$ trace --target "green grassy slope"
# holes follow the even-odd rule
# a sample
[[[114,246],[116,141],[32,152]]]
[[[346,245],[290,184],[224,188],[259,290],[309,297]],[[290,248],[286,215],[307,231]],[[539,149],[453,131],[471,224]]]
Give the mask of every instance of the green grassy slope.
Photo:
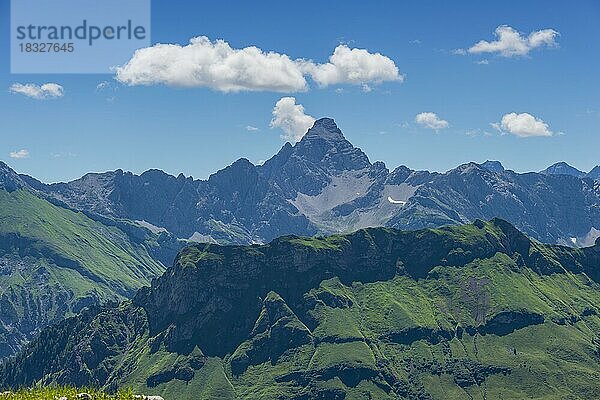
[[[100,302],[122,300],[133,295],[138,288],[149,283],[152,278],[161,274],[164,269],[161,263],[154,260],[143,245],[133,243],[120,229],[106,226],[79,213],[55,206],[27,191],[21,190],[9,192],[0,189],[0,356],[9,355],[42,328],[77,312],[86,306]]]
[[[176,365],[175,354],[163,348],[152,354],[147,341],[142,340],[144,351],[131,360],[134,370],[120,384],[137,390],[162,394],[167,399],[209,399],[213,398],[248,399],[312,398],[383,399],[412,398],[431,399],[587,399],[600,397],[600,287],[582,275],[569,273],[541,276],[528,268],[520,269],[505,255],[499,254],[485,260],[479,260],[463,267],[437,267],[429,278],[416,280],[401,275],[389,281],[345,286],[336,278],[324,282],[305,296],[319,298],[310,312],[312,342],[289,350],[275,358],[251,366],[241,374],[233,373],[232,362],[237,354],[212,360],[189,379],[173,379],[152,387],[147,386],[147,377]],[[465,332],[470,328],[484,327],[500,315],[508,312],[525,312],[543,316],[543,322],[526,324],[509,333]],[[230,394],[226,397],[197,397],[193,395],[208,386],[217,387]]]
[[[40,383],[94,384],[106,389],[129,388],[136,392],[161,395],[167,400],[204,399],[574,399],[600,398],[600,246],[576,250],[532,242],[502,220],[457,227],[409,232],[378,228],[322,239],[283,238],[265,246],[192,246],[182,251],[174,265],[148,289],[142,289],[133,302],[88,313],[48,329],[17,358],[0,366],[0,387]]]

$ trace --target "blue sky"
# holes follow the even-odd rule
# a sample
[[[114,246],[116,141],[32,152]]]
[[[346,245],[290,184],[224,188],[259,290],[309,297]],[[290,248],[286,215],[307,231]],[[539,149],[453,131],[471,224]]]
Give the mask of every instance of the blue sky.
[[[340,44],[381,54],[391,60],[405,79],[366,82],[371,91],[365,91],[362,84],[346,80],[321,87],[307,74],[308,91],[223,91],[213,87],[176,87],[164,84],[126,85],[108,74],[9,74],[9,8],[6,0],[0,4],[0,50],[2,54],[0,69],[0,158],[17,170],[49,182],[73,179],[89,171],[105,171],[119,168],[139,173],[151,167],[203,178],[243,156],[254,162],[271,157],[284,143],[280,127],[270,127],[274,105],[283,97],[293,96],[310,117],[333,117],[348,139],[367,153],[372,161],[383,160],[390,169],[403,164],[416,169],[445,171],[465,162],[497,159],[516,171],[540,170],[550,164],[563,160],[585,171],[600,163],[600,43],[598,36],[600,1],[561,2],[557,1],[454,2],[434,1],[345,2],[343,8],[331,2],[284,3],[272,1],[250,2],[193,2],[152,0],[152,43],[188,44],[190,37],[206,36],[211,40],[224,39],[234,50],[252,46],[298,59],[309,59],[322,65]],[[467,50],[480,41],[494,42],[494,29],[504,25],[512,27],[526,39],[532,31],[555,30],[554,45],[536,45],[522,55],[504,56],[501,52],[471,53]],[[51,82],[61,85],[65,94],[55,99],[39,100],[8,90],[14,83],[40,85]],[[437,130],[415,120],[418,113],[434,112],[438,119]],[[539,124],[527,127],[526,112]],[[97,90],[98,83],[111,82],[107,89]],[[543,136],[525,137],[533,130]],[[454,54],[461,48],[466,54]]]

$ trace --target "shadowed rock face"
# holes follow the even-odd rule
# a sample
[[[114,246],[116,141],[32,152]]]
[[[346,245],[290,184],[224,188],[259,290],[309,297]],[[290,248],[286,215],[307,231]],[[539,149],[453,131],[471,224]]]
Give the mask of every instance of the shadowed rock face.
[[[517,330],[528,326],[542,324],[544,320],[543,316],[535,313],[527,312],[503,312],[496,315],[483,326],[477,330],[482,334],[493,334],[499,336],[504,336]]]
[[[140,291],[133,301],[148,311],[152,332],[159,332],[172,324],[169,346],[173,349],[183,349],[197,342],[206,354],[223,355],[234,348],[252,328],[255,316],[260,312],[261,306],[260,298],[264,298],[270,290],[277,292],[293,307],[298,305],[302,298],[303,293],[323,280],[337,276],[344,282],[350,283],[354,280],[369,281],[389,279],[397,272],[396,258],[388,252],[393,244],[387,241],[384,233],[374,232],[383,243],[372,243],[373,237],[370,232],[364,231],[343,239],[324,251],[303,244],[302,239],[288,238],[278,239],[266,246],[244,247],[215,247],[200,245],[190,248],[188,253],[181,254],[172,271],[154,282],[152,287]],[[187,263],[187,256],[195,253],[202,254],[196,264]],[[223,330],[228,331],[227,335],[217,334]],[[389,246],[382,252],[381,246]]]

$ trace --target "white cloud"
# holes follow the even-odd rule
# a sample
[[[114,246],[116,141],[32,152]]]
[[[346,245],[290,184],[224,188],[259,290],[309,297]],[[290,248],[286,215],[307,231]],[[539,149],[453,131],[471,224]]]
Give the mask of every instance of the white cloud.
[[[485,59],[477,61],[476,60],[476,64],[481,65],[489,65],[489,60]]]
[[[18,159],[22,159],[30,157],[29,156],[29,151],[26,149],[20,149],[22,150],[14,151],[10,152],[9,154],[10,158]]]
[[[438,131],[438,130],[447,128],[449,125],[448,121],[442,119],[438,117],[438,115],[432,112],[423,112],[418,114],[417,114],[415,118],[415,122],[427,128],[432,129]]]
[[[353,84],[380,83],[386,81],[402,81],[403,77],[392,60],[378,53],[371,53],[363,49],[351,49],[345,45],[338,45],[328,63],[318,64],[308,60],[291,58],[287,55],[274,52],[266,52],[254,46],[234,50],[225,40],[210,41],[206,36],[191,38],[189,45],[182,46],[177,44],[159,44],[137,50],[126,64],[116,68],[116,79],[128,85],[147,85],[164,84],[169,86],[190,87],[205,87],[224,92],[255,91],[296,92],[308,90],[309,86],[306,78],[310,77],[321,87],[336,84]]]
[[[62,86],[58,84],[54,83],[47,83],[40,85],[30,83],[28,84],[15,83],[10,86],[9,91],[14,94],[21,94],[25,96],[39,100],[53,99],[62,97],[64,94],[64,90]]]
[[[550,129],[547,123],[540,119],[528,113],[522,113],[518,114],[513,112],[504,115],[499,123],[491,123],[492,126],[499,131],[505,134],[512,134],[521,137],[545,137],[552,136],[554,133]]]
[[[252,132],[256,132],[260,130],[260,129],[256,127],[251,125],[247,125],[245,128],[247,131]]]
[[[189,45],[183,46],[172,44],[157,44],[151,47],[138,49],[130,60],[122,67],[118,67],[116,76],[119,81],[129,85],[142,85],[165,84],[171,86],[194,87],[207,87],[224,92],[249,91],[259,91],[264,90],[284,92],[302,91],[307,89],[307,83],[297,63],[285,55],[272,52],[265,52],[254,46],[241,49],[233,49],[227,42],[220,40],[212,42],[206,37],[191,38]]]
[[[315,118],[309,115],[305,114],[303,105],[296,104],[296,99],[293,97],[282,97],[276,104],[272,112],[273,117],[269,125],[273,128],[281,128],[284,132],[282,138],[293,143],[299,141],[302,137],[315,122]]]
[[[379,53],[371,53],[364,49],[352,49],[345,45],[340,45],[335,48],[334,52],[330,57],[328,63],[320,64],[308,63],[305,68],[319,86],[326,86],[346,83],[360,85],[364,85],[368,83],[381,83],[385,81],[396,81],[403,82],[404,76],[400,74],[399,69],[391,59]]]
[[[513,28],[507,25],[503,25],[496,28],[495,33],[497,40],[489,42],[484,40],[479,41],[468,49],[468,52],[472,54],[491,53],[497,53],[504,57],[525,56],[532,50],[543,46],[554,47],[558,45],[555,39],[560,33],[552,29],[546,29],[532,32],[526,37]]]

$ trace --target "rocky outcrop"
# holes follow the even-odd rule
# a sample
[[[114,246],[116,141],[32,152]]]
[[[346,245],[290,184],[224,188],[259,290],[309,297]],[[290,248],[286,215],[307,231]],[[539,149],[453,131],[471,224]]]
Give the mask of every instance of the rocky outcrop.
[[[274,292],[269,292],[263,302],[263,307],[257,320],[250,334],[250,338],[241,344],[232,355],[230,362],[233,374],[239,375],[244,372],[249,365],[257,365],[267,361],[276,363],[280,355],[287,351],[312,342],[312,336],[309,330],[291,310],[280,296]]]

